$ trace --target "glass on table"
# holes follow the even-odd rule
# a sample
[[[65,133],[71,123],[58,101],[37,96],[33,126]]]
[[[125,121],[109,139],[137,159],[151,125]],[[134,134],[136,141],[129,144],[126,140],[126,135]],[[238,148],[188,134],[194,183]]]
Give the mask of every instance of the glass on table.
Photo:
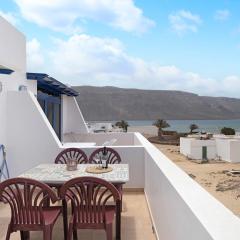
[[[96,163],[98,168],[101,168],[102,166],[102,160],[101,156],[97,155],[99,156],[96,156],[93,158]]]
[[[72,171],[77,170],[77,163],[78,163],[77,159],[67,159],[67,167],[66,165],[67,171]]]

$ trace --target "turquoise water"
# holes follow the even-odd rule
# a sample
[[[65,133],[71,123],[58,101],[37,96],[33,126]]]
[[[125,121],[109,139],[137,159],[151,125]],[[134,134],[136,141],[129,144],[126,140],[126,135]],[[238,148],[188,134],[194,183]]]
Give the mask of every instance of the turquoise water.
[[[168,130],[172,130],[180,132],[189,132],[189,125],[193,123],[198,125],[201,132],[202,131],[203,131],[215,133],[219,133],[222,127],[230,127],[234,128],[237,132],[240,132],[240,120],[167,120],[167,121],[170,125],[170,127],[165,129]],[[132,126],[147,126],[152,125],[154,121],[150,120],[151,121],[128,121],[129,125]]]

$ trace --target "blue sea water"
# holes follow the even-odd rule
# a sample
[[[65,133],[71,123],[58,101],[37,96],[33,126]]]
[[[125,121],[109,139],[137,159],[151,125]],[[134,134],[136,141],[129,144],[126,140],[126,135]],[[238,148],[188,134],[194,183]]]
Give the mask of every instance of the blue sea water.
[[[225,127],[229,127],[234,128],[236,132],[240,132],[240,119],[234,120],[167,120],[167,121],[170,125],[170,127],[165,129],[167,130],[171,130],[181,132],[189,132],[189,125],[193,123],[198,125],[199,127],[199,131],[215,133],[220,133],[221,128]],[[152,126],[154,121],[155,120],[136,121],[132,121],[130,120],[126,122],[128,122],[130,126]],[[98,121],[101,122],[110,122],[115,125],[116,121]],[[99,122],[97,121],[92,121],[95,122]]]
[[[193,123],[198,125],[199,129],[199,131],[211,132],[212,133],[219,133],[222,127],[229,127],[233,128],[237,131],[235,132],[240,132],[240,119],[236,119],[238,120],[167,120],[167,121],[170,125],[170,127],[165,129],[167,130],[171,130],[181,132],[189,132],[189,126]],[[132,126],[149,126],[153,124],[154,120],[150,120],[148,121],[128,121],[129,125]]]

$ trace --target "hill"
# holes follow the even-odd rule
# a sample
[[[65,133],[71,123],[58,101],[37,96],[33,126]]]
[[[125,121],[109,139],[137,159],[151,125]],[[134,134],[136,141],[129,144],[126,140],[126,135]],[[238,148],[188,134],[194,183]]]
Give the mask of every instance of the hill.
[[[81,87],[73,87],[80,93],[77,99],[83,114],[87,121],[92,121],[117,120],[121,119],[130,120],[153,120],[159,118],[180,120],[181,119],[240,119],[240,99],[221,97],[213,97],[201,96],[191,93],[178,91],[158,90],[122,89],[124,88],[108,87],[79,86]]]

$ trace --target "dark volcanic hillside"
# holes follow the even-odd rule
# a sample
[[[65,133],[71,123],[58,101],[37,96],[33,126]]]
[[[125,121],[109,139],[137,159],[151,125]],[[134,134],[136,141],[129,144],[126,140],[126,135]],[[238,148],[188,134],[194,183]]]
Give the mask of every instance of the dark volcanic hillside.
[[[77,100],[80,106],[85,119],[89,121],[98,120],[116,120],[120,119],[133,120],[148,120],[160,118],[169,119],[240,119],[240,99],[217,97],[207,97],[185,92],[176,91],[154,90],[125,89],[112,87],[97,87],[84,86],[80,87],[74,87],[80,94]]]

